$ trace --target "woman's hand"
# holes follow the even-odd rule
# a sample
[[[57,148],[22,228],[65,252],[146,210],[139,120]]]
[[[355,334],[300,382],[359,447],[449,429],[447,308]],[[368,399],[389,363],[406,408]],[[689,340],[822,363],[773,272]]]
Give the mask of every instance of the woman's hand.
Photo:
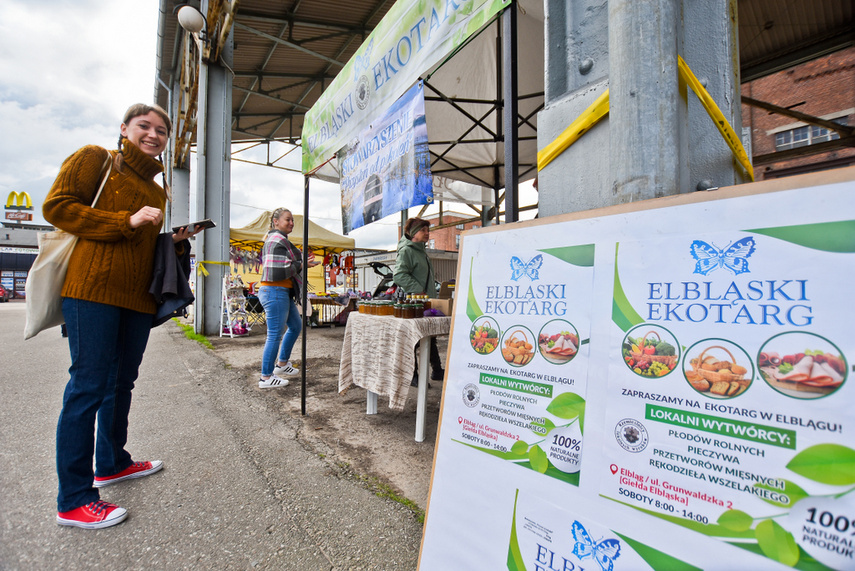
[[[173,240],[175,244],[183,240],[188,239],[204,229],[200,226],[194,226],[192,227],[188,225],[183,227],[177,232],[173,232]]]
[[[307,264],[308,267],[314,267],[320,265],[320,262],[314,261],[308,261]]]
[[[163,218],[163,213],[160,209],[148,206],[145,206],[131,216],[128,223],[133,230],[147,224],[151,224],[155,225],[160,223]]]

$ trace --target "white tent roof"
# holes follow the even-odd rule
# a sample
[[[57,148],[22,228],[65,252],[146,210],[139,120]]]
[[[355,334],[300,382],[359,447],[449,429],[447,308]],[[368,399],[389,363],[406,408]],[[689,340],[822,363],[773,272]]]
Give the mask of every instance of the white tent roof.
[[[355,239],[334,233],[309,220],[309,246],[316,251],[338,252],[355,249]],[[264,240],[270,228],[269,224],[272,215],[272,211],[266,211],[243,228],[230,228],[230,242],[242,245],[251,245],[258,248]],[[288,239],[296,246],[303,247],[303,215],[293,214],[294,222],[294,228]]]
[[[433,175],[493,188],[504,188],[504,149],[501,125],[501,91],[498,84],[497,38],[501,28],[501,20],[489,24],[460,51],[450,59],[422,72],[420,76],[425,82],[425,108]],[[544,22],[543,3],[538,0],[518,0],[518,67],[519,115],[527,119],[519,125],[519,180],[529,180],[536,175],[537,144],[536,139],[537,111],[542,107],[544,99]],[[336,159],[332,157],[329,163],[313,174],[317,177],[332,182],[338,182],[339,176]],[[479,126],[472,118],[481,121]]]

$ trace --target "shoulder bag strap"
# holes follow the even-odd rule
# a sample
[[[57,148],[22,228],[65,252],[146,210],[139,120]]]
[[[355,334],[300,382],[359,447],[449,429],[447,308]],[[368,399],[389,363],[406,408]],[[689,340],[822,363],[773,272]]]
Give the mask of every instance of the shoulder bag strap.
[[[108,150],[108,155],[102,168],[102,172],[105,167],[107,170],[102,179],[99,187],[97,192],[91,205],[94,208],[107,181],[111,172],[112,166],[112,156]]]

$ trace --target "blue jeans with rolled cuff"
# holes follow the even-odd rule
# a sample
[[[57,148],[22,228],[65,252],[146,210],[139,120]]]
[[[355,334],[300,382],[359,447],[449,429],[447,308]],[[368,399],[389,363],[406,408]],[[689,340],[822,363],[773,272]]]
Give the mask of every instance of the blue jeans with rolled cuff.
[[[104,477],[118,473],[132,465],[131,455],[125,450],[128,432],[128,418],[131,402],[131,395],[152,326],[152,315],[99,303],[63,297],[62,308],[66,323],[71,357],[70,378],[66,386],[56,434],[56,458],[59,487],[57,502],[59,512],[65,512],[99,499],[98,489],[93,487],[94,476]],[[96,467],[93,472],[93,455]]]
[[[290,288],[275,286],[260,286],[258,293],[258,298],[265,312],[266,318],[267,335],[262,357],[262,376],[267,377],[271,375],[276,365],[277,355],[279,361],[284,362],[289,360],[294,345],[300,333],[302,325],[302,318],[298,311]]]

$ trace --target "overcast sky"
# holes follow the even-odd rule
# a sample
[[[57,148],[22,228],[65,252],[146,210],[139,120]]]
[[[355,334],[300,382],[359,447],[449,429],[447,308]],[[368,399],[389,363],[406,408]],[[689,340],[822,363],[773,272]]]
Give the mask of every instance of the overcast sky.
[[[34,201],[34,223],[44,223],[40,207],[64,159],[87,143],[115,149],[122,116],[129,104],[154,101],[157,27],[159,2],[155,0],[1,0],[0,5],[0,194],[4,201],[10,191],[27,191]],[[263,212],[283,205],[300,214],[303,210],[303,180],[302,175],[232,160],[231,227],[242,227]],[[342,233],[339,186],[313,180],[311,184],[310,219],[330,230]],[[397,240],[397,214],[351,232],[359,248],[393,248]],[[284,166],[300,169],[299,149],[282,162]],[[264,161],[267,151],[256,150],[235,156]],[[283,144],[270,153],[274,159],[287,150]],[[468,211],[464,205],[446,205],[445,209]],[[195,210],[195,193],[191,186],[191,211]],[[523,194],[521,204],[532,202]]]

